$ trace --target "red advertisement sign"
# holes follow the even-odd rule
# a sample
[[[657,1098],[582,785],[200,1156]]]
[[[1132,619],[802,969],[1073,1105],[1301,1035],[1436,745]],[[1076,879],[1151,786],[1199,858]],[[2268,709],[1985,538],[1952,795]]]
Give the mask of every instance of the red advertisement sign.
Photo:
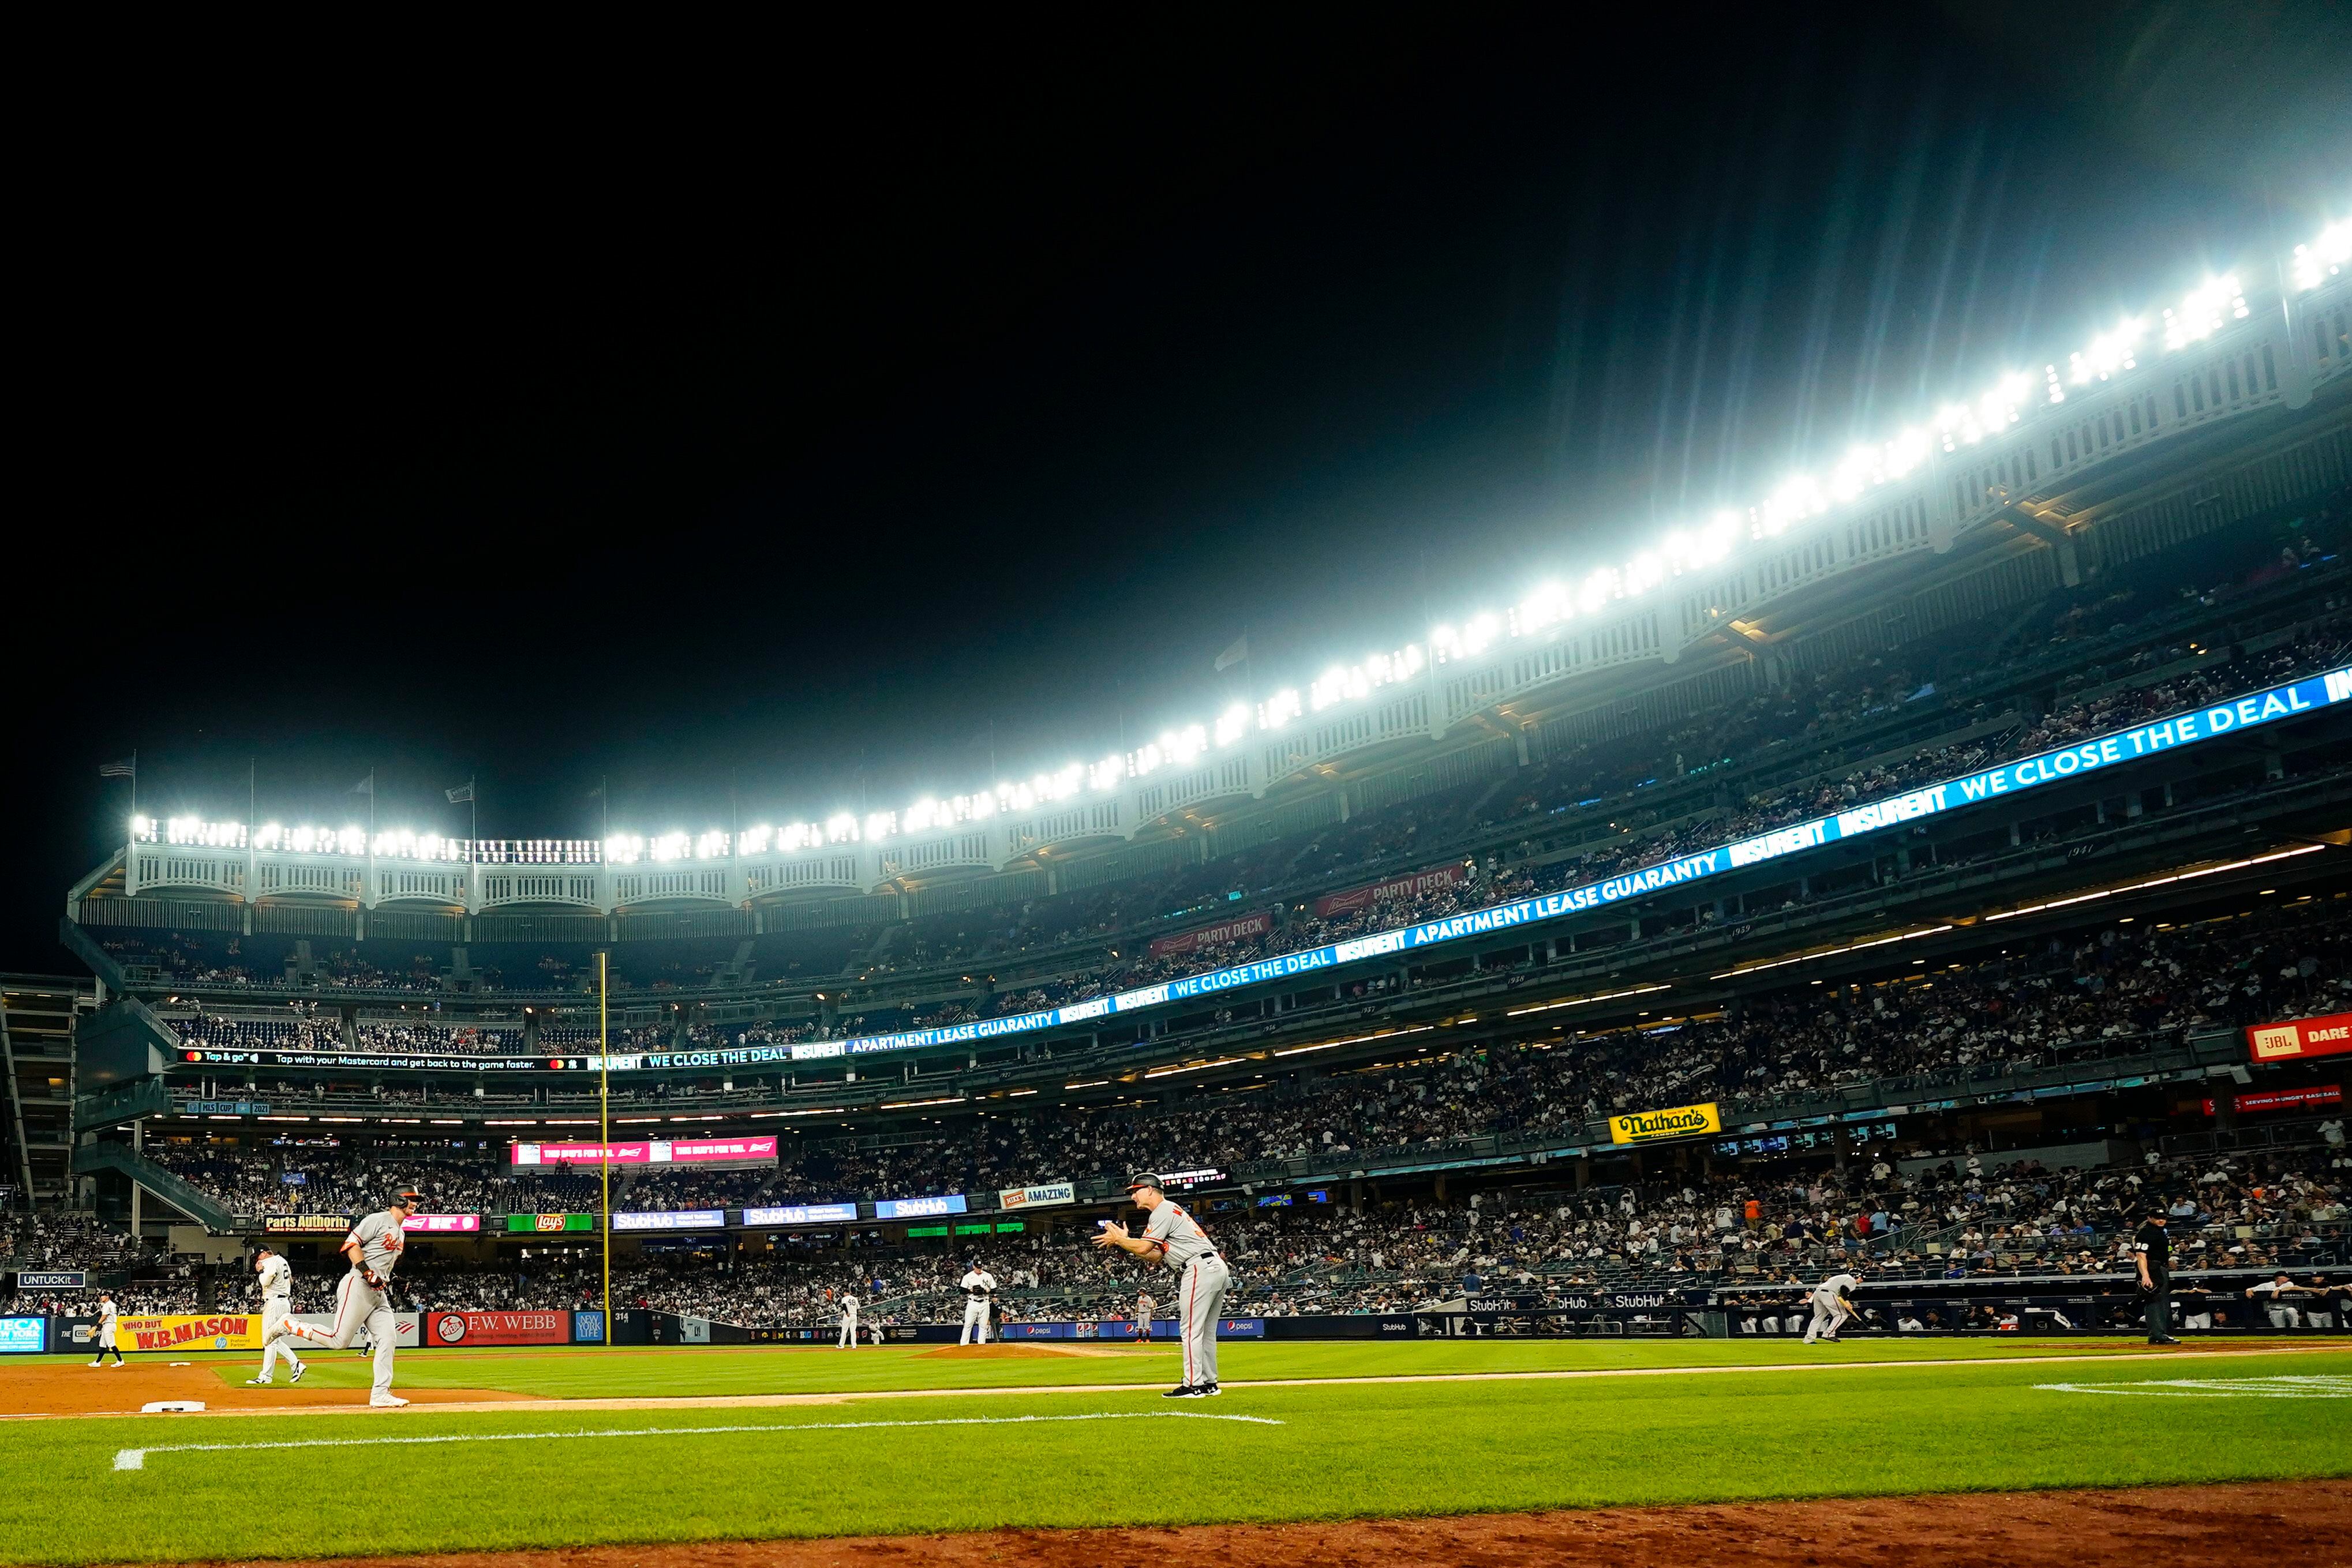
[[[594,1143],[517,1143],[510,1145],[510,1162],[516,1166],[596,1164],[635,1165],[694,1164],[725,1165],[774,1164],[778,1156],[778,1139],[769,1135],[602,1144]]]
[[[2259,1092],[2232,1095],[2232,1108],[2239,1113],[2256,1113],[2303,1107],[2321,1107],[2337,1105],[2343,1102],[2342,1085],[2327,1084],[2284,1090]],[[2216,1101],[2208,1098],[2202,1101],[2203,1113],[2208,1115],[2215,1113]]]
[[[478,1232],[481,1216],[474,1215],[421,1214],[413,1214],[402,1222],[403,1231],[434,1233],[465,1233]]]
[[[1401,897],[1412,897],[1467,881],[1469,873],[1464,865],[1457,862],[1326,895],[1315,901],[1312,911],[1318,918],[1363,909],[1380,902]]]
[[[1154,957],[1186,954],[1201,947],[1213,946],[1263,934],[1271,929],[1272,919],[1270,912],[1261,912],[1220,924],[1156,939],[1149,945],[1148,955]]]
[[[558,1344],[571,1342],[569,1313],[560,1311],[467,1312],[430,1313],[425,1338],[427,1345],[477,1345]]]
[[[2339,1014],[2250,1027],[2247,1030],[2252,1061],[2264,1062],[2352,1052],[2352,1014]]]

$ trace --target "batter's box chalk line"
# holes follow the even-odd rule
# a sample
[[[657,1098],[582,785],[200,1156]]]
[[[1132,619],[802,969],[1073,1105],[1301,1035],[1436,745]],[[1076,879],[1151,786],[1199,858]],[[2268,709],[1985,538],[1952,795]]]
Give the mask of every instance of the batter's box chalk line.
[[[398,1436],[243,1443],[191,1443],[121,1449],[115,1454],[112,1468],[118,1471],[143,1471],[149,1455],[188,1452],[215,1452],[352,1448],[730,1434],[779,1434],[896,1428],[1012,1426],[1146,1419],[1178,1419],[1271,1427],[1286,1425],[1282,1420],[1244,1415],[1184,1411],[1146,1411],[794,1424],[784,1423],[416,1436]]]
[[[2198,1379],[2182,1378],[2122,1383],[2061,1383],[2034,1385],[2037,1390],[2083,1394],[2149,1396],[2228,1398],[2316,1399],[2352,1398],[2352,1375],[2284,1375],[2260,1377]]]

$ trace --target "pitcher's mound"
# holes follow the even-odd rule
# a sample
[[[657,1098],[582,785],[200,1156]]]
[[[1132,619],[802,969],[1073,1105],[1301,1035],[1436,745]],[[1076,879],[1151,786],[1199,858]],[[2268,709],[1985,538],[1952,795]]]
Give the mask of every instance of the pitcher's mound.
[[[948,1345],[919,1354],[917,1359],[946,1358],[950,1359],[979,1358],[1009,1359],[1068,1357],[1074,1352],[1027,1343],[989,1343]]]

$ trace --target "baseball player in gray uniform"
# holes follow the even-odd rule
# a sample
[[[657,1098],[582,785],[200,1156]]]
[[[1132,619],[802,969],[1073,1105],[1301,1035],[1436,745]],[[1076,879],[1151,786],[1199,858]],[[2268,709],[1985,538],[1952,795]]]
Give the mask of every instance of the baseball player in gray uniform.
[[[366,1217],[347,1234],[342,1249],[353,1266],[339,1285],[333,1329],[325,1332],[286,1321],[280,1333],[332,1348],[349,1348],[364,1328],[372,1343],[373,1376],[370,1406],[387,1408],[406,1406],[409,1402],[390,1393],[398,1327],[390,1295],[390,1282],[404,1245],[404,1221],[422,1206],[422,1195],[404,1189],[382,1211]]]
[[[247,1381],[249,1385],[271,1385],[275,1364],[281,1356],[292,1368],[289,1383],[299,1383],[308,1367],[296,1354],[282,1330],[290,1307],[292,1272],[288,1260],[265,1245],[256,1249],[255,1261],[258,1288],[261,1292],[264,1347],[263,1364],[257,1376]]]
[[[1162,1192],[1157,1174],[1142,1173],[1132,1177],[1128,1186],[1134,1203],[1150,1214],[1142,1238],[1130,1237],[1118,1220],[1103,1220],[1094,1239],[1097,1246],[1120,1249],[1142,1259],[1164,1263],[1178,1278],[1176,1306],[1183,1355],[1183,1382],[1162,1396],[1175,1398],[1217,1396],[1222,1391],[1218,1381],[1216,1327],[1222,1303],[1232,1281],[1230,1270],[1197,1222]]]

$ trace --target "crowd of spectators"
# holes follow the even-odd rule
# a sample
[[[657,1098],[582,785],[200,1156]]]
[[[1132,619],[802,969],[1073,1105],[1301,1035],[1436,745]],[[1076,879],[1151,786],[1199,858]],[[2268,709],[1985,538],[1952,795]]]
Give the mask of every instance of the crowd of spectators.
[[[2179,1271],[2315,1270],[2351,1262],[2352,1163],[2336,1117],[2299,1147],[2164,1161],[2154,1153],[2112,1165],[2055,1169],[1969,1145],[1948,1151],[1862,1145],[1848,1161],[1689,1162],[1633,1184],[1580,1188],[1491,1187],[1455,1201],[1371,1198],[1358,1208],[1342,1190],[1265,1197],[1211,1196],[1193,1201],[1242,1281],[1232,1311],[1257,1315],[1423,1310],[1473,1297],[1540,1300],[1596,1288],[1773,1290],[1844,1269],[1877,1280],[2093,1280],[2127,1276],[2130,1228],[2153,1200],[2168,1210]],[[829,1322],[844,1291],[856,1291],[877,1322],[935,1321],[949,1311],[961,1270],[975,1260],[999,1278],[1015,1315],[1036,1319],[1115,1316],[1139,1284],[1135,1272],[1048,1223],[1019,1240],[999,1236],[950,1249],[936,1242],[782,1247],[738,1256],[725,1240],[638,1258],[615,1277],[615,1301],[755,1325]],[[79,1268],[132,1276],[116,1296],[126,1312],[196,1311],[205,1301],[184,1262],[175,1270],[85,1216],[63,1216],[0,1228],[0,1252],[20,1267]],[[551,1307],[591,1304],[602,1287],[585,1252],[497,1267],[436,1259],[429,1245],[403,1274],[403,1301],[419,1307]],[[350,1152],[334,1168],[346,1213],[373,1206],[386,1179],[415,1180],[419,1160]],[[333,1267],[300,1278],[296,1310],[326,1309]],[[493,1199],[446,1166],[428,1174],[436,1191]],[[1151,1164],[1148,1151],[1128,1145],[1121,1166]],[[246,1282],[231,1279],[217,1300],[233,1306]],[[179,1167],[190,1175],[218,1175],[191,1156]]]
[[[1730,1116],[1813,1101],[1864,1081],[1924,1088],[2143,1053],[2195,1034],[2272,1018],[2352,1010],[2352,909],[2336,897],[2186,923],[2122,920],[1930,970],[1923,965],[1864,984],[1793,986],[1704,1017],[1664,1016],[1629,1027],[1405,1057],[1391,1064],[1227,1082],[1205,1092],[1171,1088],[1122,1106],[1065,1105],[919,1123],[885,1134],[787,1129],[773,1168],[628,1170],[616,1177],[623,1207],[691,1208],[981,1191],[1045,1180],[1115,1175],[1135,1164],[1243,1169],[1280,1160],[1379,1154],[1486,1135],[1573,1140],[1596,1121],[1629,1109],[1715,1100]],[[510,1168],[502,1149],[458,1138],[348,1148],[151,1140],[147,1154],[242,1213],[355,1211],[391,1181],[430,1178],[437,1206],[452,1211],[531,1212],[577,1207],[593,1175]]]

